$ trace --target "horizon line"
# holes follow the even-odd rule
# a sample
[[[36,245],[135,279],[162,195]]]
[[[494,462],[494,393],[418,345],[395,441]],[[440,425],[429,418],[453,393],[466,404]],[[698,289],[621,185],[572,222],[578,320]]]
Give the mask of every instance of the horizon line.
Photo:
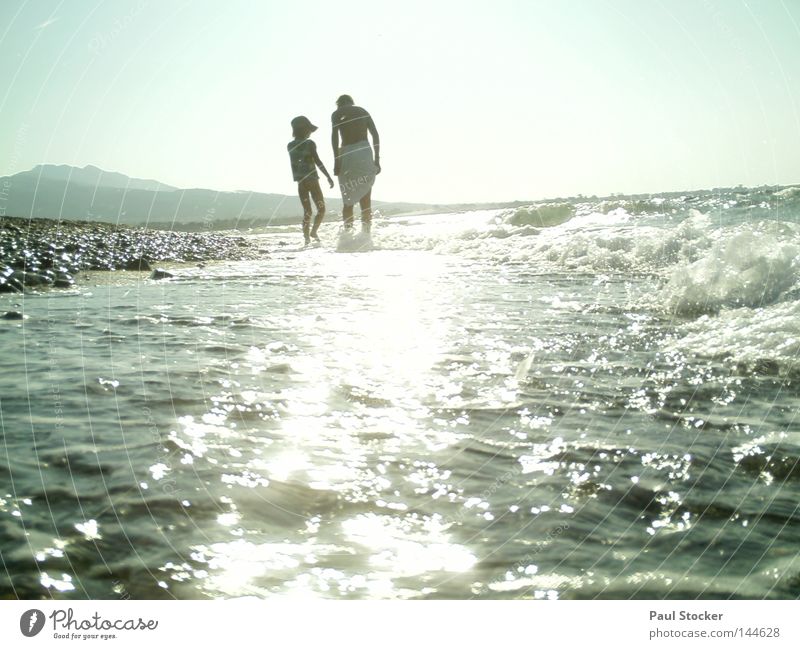
[[[501,200],[434,202],[407,200],[375,200],[376,203],[402,203],[432,207],[473,206],[481,206],[503,204],[549,202],[576,199],[595,199],[600,200],[624,197],[657,196],[667,194],[689,194],[701,192],[712,192],[720,190],[734,190],[740,188],[752,189],[781,187],[786,188],[800,186],[800,179],[795,183],[746,185],[742,184],[688,189],[666,190],[655,192],[612,192],[605,194],[586,194],[580,193],[568,196],[555,196],[551,197]],[[224,190],[205,187],[179,187],[155,179],[132,176],[120,171],[108,170],[91,163],[82,166],[66,163],[40,162],[28,170],[16,172],[8,175],[0,176],[0,181],[21,174],[33,172],[39,167],[67,167],[71,169],[85,170],[90,168],[98,170],[103,174],[113,174],[122,176],[132,181],[152,182],[167,188],[159,191],[188,191],[197,190],[221,193],[252,193],[293,198],[296,194],[285,194],[277,192],[268,192],[251,189]],[[131,190],[135,191],[156,191],[154,190]],[[342,200],[334,196],[332,200]]]

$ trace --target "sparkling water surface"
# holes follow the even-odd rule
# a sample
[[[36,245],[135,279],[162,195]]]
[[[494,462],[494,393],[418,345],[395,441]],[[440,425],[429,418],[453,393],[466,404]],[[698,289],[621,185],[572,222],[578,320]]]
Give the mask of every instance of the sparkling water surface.
[[[0,592],[9,597],[106,598],[326,597],[343,598],[595,598],[796,597],[800,595],[798,377],[794,367],[800,337],[799,226],[770,212],[710,213],[655,204],[645,215],[623,207],[535,213],[492,211],[377,221],[370,252],[337,252],[338,224],[325,224],[320,248],[300,249],[296,229],[268,229],[253,236],[266,252],[262,260],[180,268],[173,279],[158,282],[134,273],[99,273],[70,291],[0,297],[0,311],[21,310],[26,318],[0,323],[3,372],[0,376]]]

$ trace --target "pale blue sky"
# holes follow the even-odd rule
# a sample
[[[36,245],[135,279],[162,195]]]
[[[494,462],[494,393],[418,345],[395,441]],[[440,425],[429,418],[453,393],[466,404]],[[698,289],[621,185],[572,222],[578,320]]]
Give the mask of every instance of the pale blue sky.
[[[507,200],[613,192],[652,192],[722,185],[800,183],[800,2],[793,0],[601,0],[381,3],[373,1],[310,2],[114,1],[3,0],[0,9],[0,176],[24,170],[42,162],[87,164],[185,187],[294,193],[286,150],[292,116],[306,113],[320,128],[314,136],[325,163],[332,167],[329,120],[337,95],[347,92],[372,113],[383,139],[383,171],[374,193],[375,199],[441,202]]]

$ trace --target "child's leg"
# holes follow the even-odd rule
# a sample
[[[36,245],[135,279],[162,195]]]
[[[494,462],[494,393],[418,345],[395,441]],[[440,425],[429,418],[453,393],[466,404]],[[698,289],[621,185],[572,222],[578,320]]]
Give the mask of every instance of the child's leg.
[[[304,237],[306,243],[310,242],[309,230],[312,211],[309,195],[309,189],[306,181],[300,181],[298,184],[298,192],[304,213],[302,225]]]
[[[324,218],[326,209],[323,195],[318,181],[314,181],[310,188],[311,196],[317,209],[317,214],[312,228],[310,234],[312,238],[317,238],[317,232],[321,223]]]
[[[370,232],[371,226],[371,190],[360,200],[362,231],[366,232]]]

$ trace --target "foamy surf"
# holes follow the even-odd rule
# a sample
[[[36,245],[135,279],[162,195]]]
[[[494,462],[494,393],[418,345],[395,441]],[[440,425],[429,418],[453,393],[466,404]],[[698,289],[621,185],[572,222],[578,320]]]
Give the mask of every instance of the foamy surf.
[[[347,229],[343,229],[338,238],[336,248],[336,252],[345,252],[349,253],[360,252],[368,252],[374,249],[373,241],[370,233],[364,232],[355,233],[351,230]]]

